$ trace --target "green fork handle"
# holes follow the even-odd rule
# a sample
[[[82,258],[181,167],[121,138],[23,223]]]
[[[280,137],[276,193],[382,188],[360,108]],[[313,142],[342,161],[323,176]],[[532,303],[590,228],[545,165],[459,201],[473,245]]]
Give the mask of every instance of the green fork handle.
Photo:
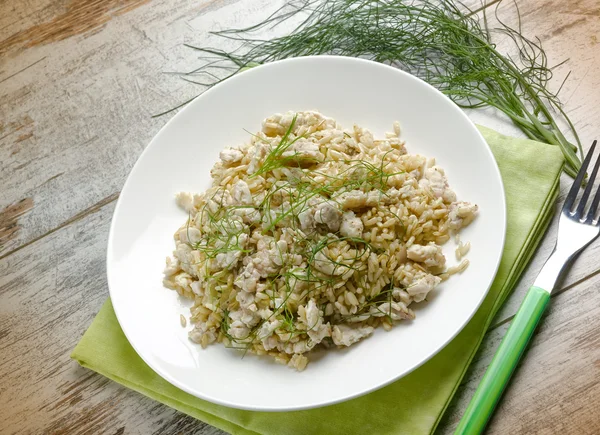
[[[477,389],[455,432],[455,435],[472,434],[478,434],[482,433],[510,378],[526,348],[550,299],[550,292],[535,286],[530,288],[526,296],[514,318],[493,359]]]

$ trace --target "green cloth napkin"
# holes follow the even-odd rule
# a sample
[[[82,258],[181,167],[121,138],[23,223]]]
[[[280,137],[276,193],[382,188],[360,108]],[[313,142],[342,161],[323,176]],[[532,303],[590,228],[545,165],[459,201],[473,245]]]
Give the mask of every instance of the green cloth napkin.
[[[434,430],[458,386],[496,312],[511,291],[545,231],[554,208],[563,161],[559,148],[532,141],[507,137],[481,126],[480,129],[493,152],[500,168],[506,193],[508,222],[505,248],[496,278],[487,297],[471,321],[455,339],[426,364],[402,379],[373,393],[339,404],[312,410],[278,413],[242,411],[213,404],[183,392],[162,379],[145,364],[129,344],[118,323],[109,299],[105,304],[71,355],[80,364],[132,389],[174,408],[233,434],[341,434],[428,434]]]

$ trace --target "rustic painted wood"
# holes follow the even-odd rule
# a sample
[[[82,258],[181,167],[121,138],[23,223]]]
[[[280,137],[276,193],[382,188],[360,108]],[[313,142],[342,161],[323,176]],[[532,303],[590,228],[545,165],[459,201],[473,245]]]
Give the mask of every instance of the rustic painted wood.
[[[0,274],[2,281],[0,288],[0,421],[0,433],[57,433],[72,434],[95,433],[132,433],[157,434],[198,433],[210,435],[220,433],[216,429],[159,404],[79,366],[69,358],[69,354],[108,296],[104,254],[110,220],[114,207],[111,203],[0,261]]]
[[[598,280],[589,279],[554,297],[545,316],[541,320],[539,328],[524,359],[519,366],[489,427],[489,434],[600,434],[600,416],[598,412],[600,397],[600,317],[598,301]],[[485,370],[490,362],[494,352],[509,326],[508,322],[489,333],[485,343],[466,377],[461,389],[447,413],[440,431],[450,433],[457,423]]]
[[[0,3],[0,433],[183,433],[216,434],[221,432],[80,368],[67,357],[108,294],[104,270],[105,247],[112,210],[126,176],[140,153],[168,117],[153,119],[151,115],[195,95],[200,89],[163,72],[192,70],[197,64],[194,53],[183,47],[182,42],[212,43],[207,30],[253,23],[278,6],[267,0],[144,1],[140,0],[31,0]],[[574,266],[553,303],[530,352],[492,423],[491,433],[596,433],[600,431],[598,372],[600,366],[597,340],[600,272],[597,260],[600,247],[596,242]],[[553,64],[570,57],[571,76],[563,89],[563,100],[587,147],[597,132],[600,109],[600,45],[600,9],[595,0],[570,1],[538,0],[519,3],[525,33],[540,36]],[[513,294],[497,317],[439,432],[452,430],[525,293],[551,249],[556,227],[555,222]],[[474,120],[507,133],[519,133],[513,127],[486,112],[470,113]],[[513,23],[517,14],[511,1],[499,6],[500,17]],[[553,84],[558,87],[567,69],[560,67]],[[565,176],[561,194],[569,188]],[[477,8],[479,0],[468,3]],[[485,10],[493,13],[495,4]]]
[[[564,78],[570,71],[570,75],[561,92],[564,108],[576,126],[584,147],[587,151],[593,140],[600,136],[599,120],[600,116],[600,74],[594,73],[600,69],[600,9],[598,2],[591,0],[586,0],[563,2],[559,0],[546,0],[530,2],[518,2],[523,32],[539,37],[549,57],[548,64],[555,65],[569,59],[568,63],[556,69],[551,86],[555,91],[559,88]],[[553,248],[557,230],[557,219],[555,219],[529,267],[514,292],[514,297],[507,301],[497,317],[497,322],[501,322],[516,311],[525,293]],[[584,256],[578,259],[564,281],[562,286],[569,286],[586,278],[589,274],[600,273],[600,243],[596,243],[587,249]],[[501,20],[508,23],[517,23],[517,11],[512,2],[501,2],[497,12]],[[559,200],[561,204],[573,181],[565,175],[561,180],[561,194]],[[492,6],[486,10],[491,25],[494,26],[496,6]],[[499,49],[507,46],[500,37]],[[498,126],[499,131],[505,131],[505,127]],[[514,134],[519,134],[512,129],[506,128]]]
[[[36,240],[100,203],[115,199],[137,157],[169,117],[151,118],[155,114],[185,101],[199,92],[199,88],[165,72],[174,71],[187,71],[198,65],[196,53],[182,43],[204,40],[208,30],[220,25],[236,25],[241,19],[240,8],[246,8],[252,16],[261,16],[268,11],[268,0],[213,1],[190,2],[181,0],[170,0],[144,5],[115,17],[101,26],[58,40],[36,40],[36,45],[27,48],[11,43],[11,47],[21,47],[20,51],[0,52],[0,163],[0,213],[25,199],[32,206],[18,218],[20,228],[16,231],[0,231],[0,257]],[[18,32],[28,32],[22,24]],[[81,17],[75,16],[71,20],[78,21]]]

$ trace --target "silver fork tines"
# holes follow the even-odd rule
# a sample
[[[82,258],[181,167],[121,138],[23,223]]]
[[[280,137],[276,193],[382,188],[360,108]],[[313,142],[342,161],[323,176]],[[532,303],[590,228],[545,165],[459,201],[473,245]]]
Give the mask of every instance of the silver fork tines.
[[[595,218],[600,201],[600,186],[596,191],[589,209],[585,215],[584,211],[593,189],[594,182],[600,168],[600,155],[597,159],[582,196],[576,207],[574,208],[575,202],[584,180],[587,169],[590,164],[598,141],[594,141],[587,154],[563,205],[559,223],[557,242],[552,254],[544,265],[534,284],[536,286],[544,289],[549,292],[553,290],[558,279],[576,255],[600,235],[600,219]]]
[[[599,224],[594,219],[600,200],[600,187],[597,191],[591,205],[586,217],[582,218],[583,213],[588,199],[593,188],[594,182],[600,166],[600,155],[597,159],[592,172],[587,183],[587,185],[576,209],[571,211],[586,173],[588,167],[593,155],[597,142],[595,139],[589,150],[565,201],[562,212],[573,218],[578,220],[583,223],[594,224]]]

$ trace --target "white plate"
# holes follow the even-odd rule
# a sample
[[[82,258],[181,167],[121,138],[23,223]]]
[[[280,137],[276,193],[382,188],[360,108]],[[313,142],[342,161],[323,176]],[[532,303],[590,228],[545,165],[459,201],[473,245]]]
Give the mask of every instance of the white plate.
[[[118,320],[129,341],[145,362],[168,382],[202,399],[235,408],[275,411],[305,409],[339,402],[373,391],[409,373],[437,353],[464,327],[482,302],[495,276],[502,252],[506,225],[503,185],[493,155],[475,127],[460,109],[435,89],[410,75],[378,63],[350,58],[321,56],[292,59],[261,66],[240,74],[206,92],[170,120],[144,151],[127,179],[115,210],[108,243],[107,270],[110,293]],[[323,352],[301,373],[263,358],[247,355],[242,359],[240,353],[215,344],[204,350],[187,339],[187,329],[180,327],[179,314],[188,314],[188,304],[161,284],[165,258],[174,248],[173,233],[188,216],[175,205],[174,194],[180,191],[201,192],[210,185],[209,171],[222,148],[248,141],[248,132],[259,131],[261,120],[272,113],[289,111],[316,110],[336,119],[347,129],[356,123],[380,136],[391,130],[394,120],[400,120],[408,151],[432,157],[446,170],[451,185],[460,198],[480,205],[480,215],[460,236],[473,244],[468,256],[471,264],[467,271],[442,284],[429,301],[416,308],[417,318],[396,327],[390,332],[379,330],[371,337],[348,349]],[[455,260],[450,242],[446,249],[448,260]]]

